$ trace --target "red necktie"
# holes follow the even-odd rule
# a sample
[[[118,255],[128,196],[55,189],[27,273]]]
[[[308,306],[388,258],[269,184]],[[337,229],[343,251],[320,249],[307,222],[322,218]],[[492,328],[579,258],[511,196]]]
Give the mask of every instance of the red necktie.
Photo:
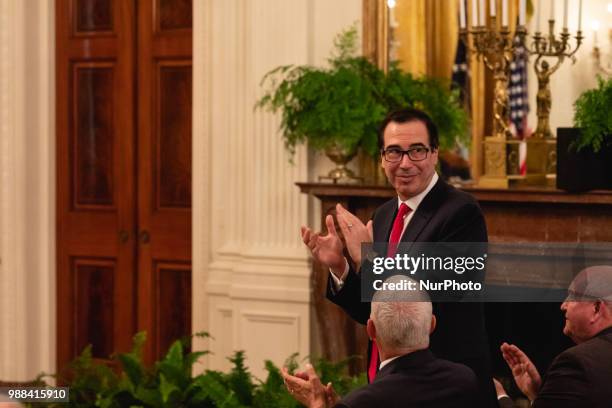
[[[391,257],[395,256],[397,249],[403,230],[405,216],[412,210],[404,203],[402,203],[399,208],[398,212],[394,221],[389,240],[389,243],[387,251],[387,257]],[[373,340],[368,369],[368,378],[370,384],[375,378],[378,366],[378,349],[375,340]]]

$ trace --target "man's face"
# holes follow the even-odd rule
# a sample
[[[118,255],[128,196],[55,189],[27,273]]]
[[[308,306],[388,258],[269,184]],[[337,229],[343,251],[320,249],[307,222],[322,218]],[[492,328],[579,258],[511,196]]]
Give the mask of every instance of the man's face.
[[[417,120],[404,123],[390,122],[386,127],[383,134],[385,150],[394,147],[403,150],[407,150],[414,147],[424,146],[430,149],[426,159],[421,161],[412,161],[407,155],[403,155],[401,161],[397,162],[389,162],[382,158],[382,166],[389,181],[396,191],[401,199],[404,200],[417,195],[426,189],[434,173],[438,158],[438,154],[437,150],[431,151],[427,129],[423,122]]]
[[[593,301],[581,300],[572,300],[569,298],[562,303],[561,308],[565,315],[565,325],[563,329],[563,333],[570,338],[577,344],[585,341],[589,339],[594,335],[591,323],[595,313],[595,306]]]

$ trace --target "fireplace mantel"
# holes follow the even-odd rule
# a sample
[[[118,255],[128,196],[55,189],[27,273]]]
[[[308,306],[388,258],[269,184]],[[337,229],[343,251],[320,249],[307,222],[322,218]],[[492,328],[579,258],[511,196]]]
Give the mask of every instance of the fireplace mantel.
[[[580,194],[571,194],[551,188],[489,189],[464,186],[463,190],[471,194],[478,200],[486,219],[490,242],[498,243],[545,242],[612,242],[612,191],[597,191]],[[354,324],[339,308],[324,299],[328,271],[315,263],[313,267],[313,298],[318,321],[323,352],[326,357],[335,359],[358,354],[365,350],[367,341],[363,328]],[[325,183],[297,183],[301,192],[318,198],[321,202],[321,229],[325,230],[324,218],[328,214],[335,214],[335,203],[340,203],[364,222],[370,218],[376,207],[396,194],[390,186],[345,185]],[[487,270],[487,282],[494,284],[505,276],[497,276],[494,271]],[[538,281],[527,277],[513,277],[526,286],[537,285]],[[552,307],[552,319],[559,317]],[[355,364],[354,370],[364,369],[360,364]],[[543,364],[550,359],[552,355],[543,357]],[[542,305],[542,309],[550,310],[550,306]],[[560,332],[561,339],[552,338],[564,344]]]

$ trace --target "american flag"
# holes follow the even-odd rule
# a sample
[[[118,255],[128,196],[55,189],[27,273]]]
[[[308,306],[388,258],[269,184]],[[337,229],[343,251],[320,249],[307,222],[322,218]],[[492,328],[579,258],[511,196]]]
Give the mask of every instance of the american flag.
[[[521,43],[518,34],[514,39],[514,54],[510,66],[510,78],[508,86],[510,113],[510,128],[515,136],[523,141],[519,148],[519,161],[521,174],[526,174],[526,149],[525,140],[528,132],[527,119],[529,110],[528,95],[528,84],[527,80],[528,76],[528,52]]]

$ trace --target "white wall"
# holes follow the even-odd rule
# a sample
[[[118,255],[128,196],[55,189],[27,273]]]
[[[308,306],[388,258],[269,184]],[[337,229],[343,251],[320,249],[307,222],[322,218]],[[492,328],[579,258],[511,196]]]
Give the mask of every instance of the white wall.
[[[606,8],[610,0],[583,0],[582,21],[582,32],[585,39],[576,54],[576,63],[572,64],[571,59],[566,59],[556,73],[552,76],[550,81],[552,97],[552,105],[550,122],[552,132],[556,134],[556,127],[572,127],[574,112],[573,103],[584,90],[592,88],[597,85],[595,69],[592,56],[593,42],[593,32],[590,26],[591,20],[598,20],[603,24],[599,36],[600,47],[603,40],[607,44],[607,28],[612,26],[612,16],[608,13]],[[528,79],[530,100],[529,126],[535,130],[537,123],[535,97],[537,93],[537,78],[533,69],[534,56],[532,56]],[[569,0],[568,24],[570,32],[574,38],[578,27],[579,0]],[[534,1],[536,7],[541,7],[542,15],[541,19],[542,31],[549,26],[543,22],[548,19],[551,12],[550,1],[546,0]],[[555,0],[555,9],[556,31],[559,32],[563,22],[563,0]],[[535,32],[536,20],[535,14],[530,23],[530,33]],[[575,46],[576,42],[572,37],[571,45]],[[555,63],[555,59],[550,59],[551,63]],[[607,45],[603,49],[607,51]]]
[[[55,199],[54,180],[55,166],[53,145],[54,135],[54,15],[51,1],[0,0],[0,380],[32,380],[40,371],[55,372]]]
[[[361,17],[361,0],[328,1],[324,0],[213,0],[195,3],[195,21],[206,21],[206,25],[194,29],[194,117],[202,117],[194,126],[194,160],[205,158],[208,165],[194,169],[194,286],[194,328],[206,328],[215,339],[206,344],[214,353],[207,362],[211,368],[224,369],[230,365],[225,358],[234,350],[245,350],[250,368],[255,375],[262,376],[264,359],[270,359],[279,364],[296,351],[305,356],[311,352],[310,263],[299,237],[299,226],[314,219],[307,199],[293,183],[310,179],[307,149],[299,148],[291,165],[278,130],[278,117],[265,112],[253,111],[253,105],[263,92],[258,82],[268,70],[283,64],[318,64],[324,61],[331,47],[331,39],[340,30]]]

